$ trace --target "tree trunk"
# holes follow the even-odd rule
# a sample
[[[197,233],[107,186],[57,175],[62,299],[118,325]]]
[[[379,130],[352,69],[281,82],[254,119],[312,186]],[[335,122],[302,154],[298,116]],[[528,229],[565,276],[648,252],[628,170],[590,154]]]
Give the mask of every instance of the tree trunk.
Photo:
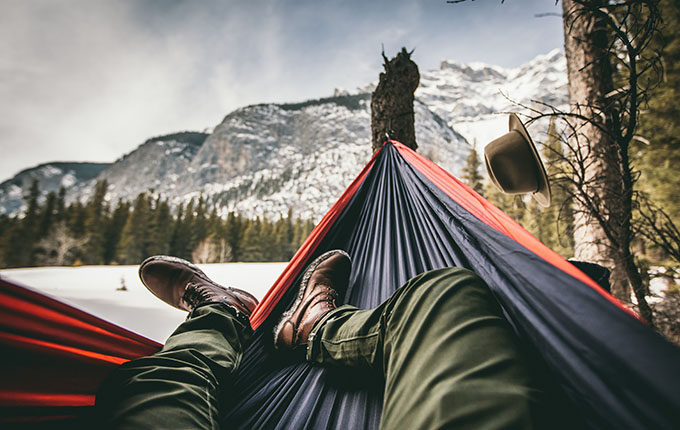
[[[571,113],[579,117],[569,120],[573,127],[569,143],[576,168],[574,173],[575,197],[574,253],[576,259],[599,263],[611,269],[612,275],[610,281],[613,295],[625,302],[630,302],[631,286],[635,293],[641,315],[652,324],[652,314],[646,302],[643,283],[630,250],[633,235],[631,228],[633,182],[628,156],[629,140],[623,136],[621,120],[621,106],[613,102],[613,71],[609,60],[612,50],[608,27],[604,16],[593,12],[608,2],[604,0],[590,0],[584,1],[562,0]]]
[[[414,92],[418,86],[420,77],[417,65],[410,58],[411,53],[402,48],[395,58],[388,60],[383,53],[385,72],[380,74],[379,83],[372,95],[371,104],[371,115],[372,147],[373,151],[380,150],[389,133],[389,138],[397,140],[415,150],[417,146],[415,137],[414,114]]]
[[[581,199],[577,199],[574,231],[575,249],[575,259],[599,263],[612,269],[612,290],[615,296],[627,301],[627,287],[617,278],[621,271],[616,268],[616,253],[610,239],[592,212],[597,206],[609,207],[617,202],[612,201],[618,168],[611,166],[609,152],[614,143],[611,139],[600,127],[606,129],[606,117],[600,115],[596,106],[601,106],[605,97],[613,88],[611,68],[607,57],[608,39],[605,25],[592,15],[573,15],[575,4],[570,0],[563,0],[565,40],[565,50],[567,61],[570,106],[572,112],[593,119],[590,121],[582,121],[576,125],[578,132],[572,136],[570,143],[573,148],[578,148],[575,155],[583,161],[576,163],[584,168],[575,182],[582,188],[582,193],[591,196],[593,208]],[[596,0],[592,3],[604,3]]]

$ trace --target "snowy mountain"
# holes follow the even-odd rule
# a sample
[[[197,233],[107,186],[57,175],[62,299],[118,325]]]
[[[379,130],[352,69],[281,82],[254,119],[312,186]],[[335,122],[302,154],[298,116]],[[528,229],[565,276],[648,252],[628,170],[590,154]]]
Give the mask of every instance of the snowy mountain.
[[[70,198],[88,199],[96,180],[106,179],[109,185],[109,200],[132,199],[140,192],[151,190],[169,198],[175,203],[202,195],[219,206],[223,214],[233,209],[244,215],[276,217],[287,213],[290,207],[297,216],[317,219],[323,215],[370,158],[370,92],[374,86],[369,85],[351,94],[338,90],[334,97],[291,104],[262,104],[240,108],[226,116],[210,135],[198,133],[182,133],[150,139],[128,154],[89,178],[78,178],[69,189]],[[422,72],[420,86],[416,93],[416,135],[420,152],[455,175],[459,174],[474,138],[482,145],[507,131],[507,116],[497,113],[518,110],[509,99],[526,104],[536,100],[563,106],[567,103],[566,64],[562,52],[555,50],[515,69],[509,69],[476,63],[466,64],[444,61],[438,70]],[[0,186],[0,214],[15,212],[19,207],[7,198],[10,193]],[[11,191],[15,197],[25,193],[27,187],[18,186]]]

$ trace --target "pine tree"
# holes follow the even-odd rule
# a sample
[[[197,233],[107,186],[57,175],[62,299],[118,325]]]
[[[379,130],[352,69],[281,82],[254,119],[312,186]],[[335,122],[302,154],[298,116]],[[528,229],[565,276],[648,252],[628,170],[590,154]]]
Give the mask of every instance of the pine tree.
[[[649,102],[647,108],[641,113],[639,133],[645,140],[634,140],[631,152],[636,158],[636,166],[641,172],[640,178],[636,184],[637,188],[668,213],[675,224],[680,226],[680,201],[677,197],[680,186],[680,177],[677,173],[677,167],[680,163],[680,10],[680,6],[676,0],[660,0],[659,5],[663,18],[660,28],[660,35],[649,45],[649,51],[662,49],[663,79],[660,85],[649,93]]]
[[[468,156],[466,159],[466,164],[463,169],[463,173],[461,179],[471,188],[480,195],[484,196],[484,179],[480,172],[481,166],[481,162],[476,147],[476,138]]]
[[[241,256],[241,250],[243,239],[244,227],[245,229],[244,223],[240,215],[230,212],[227,216],[225,224],[225,233],[226,239],[231,249],[233,261],[242,261]]]
[[[294,243],[294,223],[293,210],[289,209],[285,222],[286,224],[285,230],[287,235],[285,239],[286,245],[284,257],[284,261],[290,261],[293,257],[298,248]]]
[[[190,239],[188,246],[189,255],[198,245],[198,244],[206,238],[208,234],[207,204],[203,196],[201,194],[196,204],[193,218],[191,222],[189,223]]]
[[[181,203],[177,210],[177,215],[173,223],[169,246],[170,254],[175,256],[182,257],[186,251],[187,245],[188,235],[184,220],[185,206]]]
[[[197,213],[196,208],[196,201],[190,200],[185,206],[181,207],[175,222],[175,225],[171,242],[171,246],[172,254],[182,258],[190,260],[192,252],[197,244],[195,234],[195,221]]]
[[[122,233],[118,249],[118,254],[122,263],[131,264],[136,264],[140,262],[145,258],[151,255],[150,251],[151,237],[151,215],[150,198],[144,193],[140,193],[135,200],[132,211],[127,220]]]
[[[288,261],[292,258],[294,251],[292,244],[293,236],[293,225],[291,219],[292,215],[292,211],[288,211],[288,217],[279,219],[274,226],[274,239],[276,250],[275,256],[273,257],[273,261]]]
[[[207,221],[207,237],[213,237],[222,239],[225,238],[224,225],[223,221],[218,214],[217,207],[213,206]]]
[[[526,206],[521,195],[509,195],[504,193],[499,189],[490,181],[488,181],[485,188],[486,199],[500,209],[507,215],[514,220],[521,223],[524,219],[524,213],[526,209]]]
[[[535,237],[551,248],[549,231],[550,227],[553,223],[551,217],[551,211],[541,207],[534,199],[530,199],[526,204],[526,208],[521,221],[521,225]]]
[[[293,235],[292,246],[295,250],[299,249],[299,248],[305,237],[303,229],[304,229],[303,221],[299,218],[297,218],[294,224],[293,229]]]
[[[169,205],[167,200],[161,200],[161,196],[158,196],[151,210],[151,224],[150,226],[151,232],[149,253],[152,255],[165,254],[169,253],[170,242],[172,229],[170,227],[173,223]]]
[[[293,236],[293,248],[297,251],[307,238],[314,227],[313,221],[309,220],[303,220],[298,218],[295,223],[293,230],[294,231]]]
[[[121,200],[118,203],[104,229],[103,264],[110,264],[117,261],[117,256],[116,252],[130,211],[130,203]]]
[[[240,261],[254,262],[259,261],[264,261],[264,254],[261,245],[262,222],[258,216],[255,220],[249,220],[245,222],[243,237],[243,243]]]
[[[543,209],[547,233],[544,243],[564,257],[569,258],[573,256],[574,244],[573,230],[574,220],[573,204],[569,188],[571,183],[566,176],[568,169],[563,152],[563,145],[558,133],[555,122],[551,121],[548,132],[548,139],[542,153],[551,182],[552,200],[551,207]]]
[[[299,243],[298,248],[303,244],[312,231],[314,229],[315,225],[313,221],[309,219],[306,219],[302,224],[301,235]]]
[[[42,238],[46,236],[55,221],[56,217],[57,197],[54,192],[49,192],[47,196],[45,204],[41,211],[38,232],[37,237]]]
[[[562,146],[554,121],[551,121],[548,132],[548,139],[543,148],[542,155],[551,184],[552,200],[550,207],[542,207],[533,199],[528,200],[525,212],[521,223],[529,232],[546,245],[567,259],[573,256],[573,212],[570,195],[567,188],[571,182],[565,180],[566,169]]]
[[[21,267],[21,255],[16,251],[16,247],[22,244],[22,221],[17,216],[10,218],[6,218],[5,225],[1,236],[0,237],[0,261],[3,267]]]
[[[77,237],[83,237],[86,231],[85,224],[87,217],[85,206],[79,201],[75,201],[66,208],[64,219],[70,231]]]
[[[0,267],[7,267],[8,265],[5,256],[6,251],[9,247],[8,241],[10,233],[14,227],[12,219],[6,215],[2,214],[4,215],[0,215]]]
[[[208,218],[207,229],[207,237],[198,245],[203,248],[204,252],[208,251],[210,262],[217,262],[221,263],[233,260],[232,248],[229,243],[226,221],[221,218],[218,213],[217,207],[213,206],[210,214]]]
[[[631,221],[636,202],[634,185],[636,180],[630,157],[631,143],[636,136],[642,104],[649,90],[650,76],[655,70],[647,66],[656,61],[643,51],[653,39],[654,31],[661,19],[656,1],[609,2],[602,0],[562,0],[568,79],[570,115],[561,115],[562,119],[570,123],[569,149],[574,149],[569,161],[578,164],[572,175],[575,200],[575,238],[574,255],[576,259],[603,264],[611,270],[610,284],[613,295],[624,301],[629,301],[633,290],[641,316],[654,326],[653,315],[646,299],[646,290],[642,276],[632,251],[635,229]]]
[[[99,180],[95,185],[94,193],[88,202],[85,207],[85,217],[84,225],[85,233],[88,238],[88,240],[83,257],[83,261],[87,264],[101,264],[104,259],[104,234],[103,227],[108,219],[108,207],[105,198],[108,188],[108,184],[106,180]]]
[[[61,221],[65,219],[66,213],[66,205],[65,200],[66,190],[64,186],[61,186],[58,193],[55,210],[56,212],[56,221]]]
[[[34,256],[35,258],[34,247],[38,239],[40,216],[40,208],[39,204],[40,190],[39,181],[34,178],[28,193],[25,197],[27,208],[21,223],[21,227],[19,236],[20,240],[15,242],[17,259],[16,262],[18,266],[30,266],[35,265]]]

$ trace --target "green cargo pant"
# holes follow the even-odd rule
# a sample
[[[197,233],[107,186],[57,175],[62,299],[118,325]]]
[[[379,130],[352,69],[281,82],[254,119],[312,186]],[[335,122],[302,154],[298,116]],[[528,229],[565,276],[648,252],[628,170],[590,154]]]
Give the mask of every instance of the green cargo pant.
[[[541,393],[529,374],[518,341],[489,290],[480,278],[468,270],[453,268],[427,272],[409,281],[384,303],[372,311],[342,306],[327,315],[313,330],[307,350],[307,360],[327,365],[369,367],[385,376],[385,390],[381,429],[523,429],[536,428],[534,421]],[[197,308],[170,338],[162,351],[153,356],[126,363],[111,378],[97,399],[98,409],[107,411],[115,428],[218,428],[217,419],[233,374],[237,368],[250,329],[237,321],[224,306],[214,304]]]
[[[529,370],[517,338],[485,283],[471,271],[459,267],[426,272],[410,280],[383,304],[372,310],[359,310],[350,306],[342,306],[327,315],[311,333],[307,353],[307,360],[328,365],[368,367],[384,373],[385,385],[381,429],[457,429],[500,430],[541,428],[538,417],[543,413],[542,392]]]
[[[117,368],[109,377],[97,393],[95,409],[97,420],[103,423],[105,428],[126,429],[219,429],[219,411],[228,409],[228,390],[252,331],[248,323],[235,317],[226,305],[217,303],[197,307],[169,338],[161,351],[151,356],[130,361]]]

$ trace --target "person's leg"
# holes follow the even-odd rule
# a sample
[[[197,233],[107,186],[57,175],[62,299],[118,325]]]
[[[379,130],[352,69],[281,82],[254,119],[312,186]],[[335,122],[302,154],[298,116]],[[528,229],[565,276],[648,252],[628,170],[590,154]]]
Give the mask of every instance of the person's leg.
[[[257,299],[245,291],[217,284],[196,266],[185,260],[169,256],[153,256],[141,263],[139,273],[142,283],[158,298],[179,309],[189,311],[188,317],[169,338],[161,351],[153,355],[128,362],[115,369],[98,392],[95,408],[97,422],[108,428],[127,429],[161,428],[166,429],[219,429],[219,414],[228,399],[229,389],[247,343],[252,334],[249,317],[257,305]]]
[[[307,351],[308,361],[343,366],[369,366],[385,373],[385,393],[381,425],[385,429],[436,429],[445,428],[468,429],[533,429],[541,394],[527,367],[517,338],[487,286],[471,271],[458,267],[427,272],[409,281],[388,300],[374,310],[358,310],[349,306],[342,306],[326,315],[310,334]]]
[[[97,418],[107,427],[121,429],[161,428],[166,429],[219,429],[219,413],[227,396],[232,377],[239,365],[244,348],[252,332],[246,319],[236,317],[234,311],[223,303],[212,303],[194,308],[188,317],[169,338],[161,351],[151,356],[138,359],[123,364],[112,373],[99,391],[96,401]]]

